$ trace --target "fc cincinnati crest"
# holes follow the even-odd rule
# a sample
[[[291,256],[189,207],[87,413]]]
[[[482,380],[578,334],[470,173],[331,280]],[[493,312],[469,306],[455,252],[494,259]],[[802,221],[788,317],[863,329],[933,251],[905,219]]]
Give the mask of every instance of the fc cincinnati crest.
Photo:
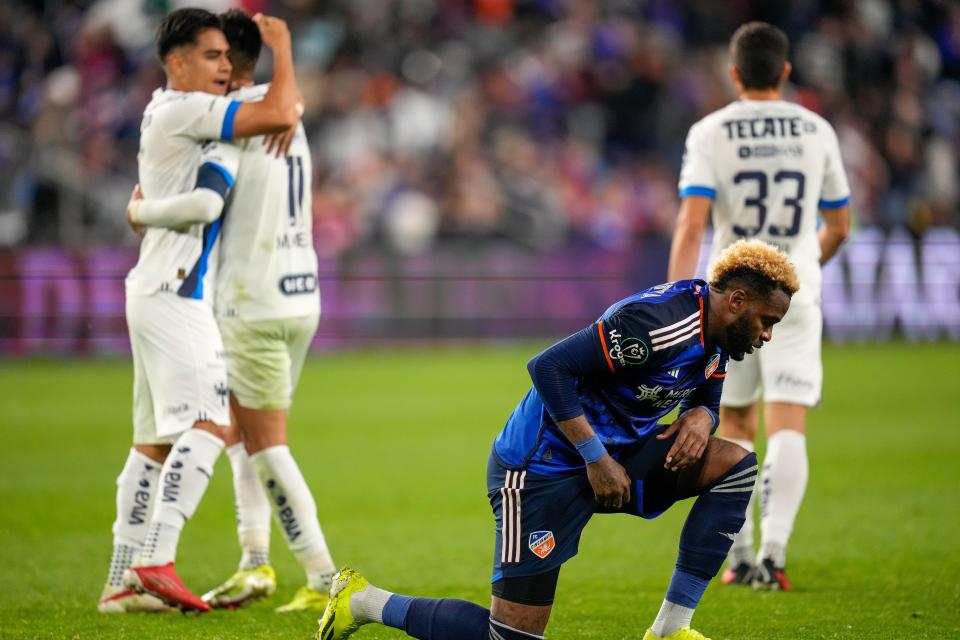
[[[709,360],[704,372],[704,377],[709,378],[717,369],[719,365],[720,358],[720,354],[714,354]]]
[[[547,557],[555,548],[555,539],[552,531],[536,531],[529,534],[529,538],[528,545],[531,551],[537,556],[542,559]]]

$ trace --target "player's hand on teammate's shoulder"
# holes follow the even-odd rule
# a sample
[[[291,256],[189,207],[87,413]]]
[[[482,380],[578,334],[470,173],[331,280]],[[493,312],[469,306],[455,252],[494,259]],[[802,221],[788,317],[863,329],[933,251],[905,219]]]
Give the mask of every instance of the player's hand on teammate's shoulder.
[[[127,221],[132,230],[140,237],[143,237],[145,230],[144,226],[136,222],[136,217],[135,212],[139,202],[143,200],[142,192],[139,183],[135,185],[126,209],[126,215]]]
[[[252,18],[259,28],[264,45],[273,50],[284,46],[289,48],[291,45],[291,36],[286,22],[282,19],[272,16],[268,16],[261,13],[256,13]]]
[[[685,413],[660,434],[655,437],[659,440],[665,440],[677,434],[676,440],[667,454],[664,467],[672,471],[678,471],[698,461],[706,449],[713,427],[713,421],[705,410],[693,410]]]
[[[597,502],[603,507],[616,509],[620,508],[630,500],[630,493],[631,481],[624,468],[608,454],[594,462],[586,465],[588,479],[594,491]]]

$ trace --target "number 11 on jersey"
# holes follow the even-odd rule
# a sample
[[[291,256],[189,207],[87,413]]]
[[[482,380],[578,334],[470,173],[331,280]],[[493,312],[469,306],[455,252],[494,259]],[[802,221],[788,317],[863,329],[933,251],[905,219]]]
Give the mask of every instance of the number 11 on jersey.
[[[303,162],[301,156],[287,156],[286,159],[288,171],[288,209],[290,226],[297,226],[302,214],[304,181],[303,178]]]

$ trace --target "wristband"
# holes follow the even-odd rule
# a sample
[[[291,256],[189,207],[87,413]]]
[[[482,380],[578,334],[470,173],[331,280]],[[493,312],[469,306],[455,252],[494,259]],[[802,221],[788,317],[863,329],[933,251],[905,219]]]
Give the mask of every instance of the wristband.
[[[719,423],[719,418],[717,414],[707,406],[701,405],[700,406],[694,407],[684,412],[680,417],[689,413],[697,409],[702,409],[707,412],[711,419],[712,425],[712,429],[714,430],[718,427]]]
[[[587,464],[595,462],[607,454],[607,450],[596,434],[592,437],[579,443],[574,443],[575,447]]]

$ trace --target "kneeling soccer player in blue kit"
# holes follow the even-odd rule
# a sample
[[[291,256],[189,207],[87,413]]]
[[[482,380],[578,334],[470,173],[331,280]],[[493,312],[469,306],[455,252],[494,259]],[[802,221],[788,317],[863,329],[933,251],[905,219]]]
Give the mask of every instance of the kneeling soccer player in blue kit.
[[[581,532],[594,513],[623,513],[652,519],[680,500],[697,497],[680,535],[678,559],[663,605],[643,639],[693,640],[706,638],[688,625],[709,581],[717,574],[743,521],[757,475],[757,457],[735,444],[713,437],[727,358],[739,360],[772,338],[772,327],[786,314],[799,280],[787,256],[757,240],[736,242],[721,253],[712,267],[710,282],[686,279],[657,286],[615,303],[591,326],[564,339],[533,358],[527,365],[534,383],[494,442],[487,470],[488,494],[497,524],[490,610],[465,600],[406,597],[373,586],[355,570],[343,569],[335,577],[317,635],[320,640],[346,639],[363,624],[376,623],[396,628],[422,640],[507,640],[541,638],[549,620],[561,565],[576,554]],[[671,425],[657,423],[679,404],[679,417]]]

